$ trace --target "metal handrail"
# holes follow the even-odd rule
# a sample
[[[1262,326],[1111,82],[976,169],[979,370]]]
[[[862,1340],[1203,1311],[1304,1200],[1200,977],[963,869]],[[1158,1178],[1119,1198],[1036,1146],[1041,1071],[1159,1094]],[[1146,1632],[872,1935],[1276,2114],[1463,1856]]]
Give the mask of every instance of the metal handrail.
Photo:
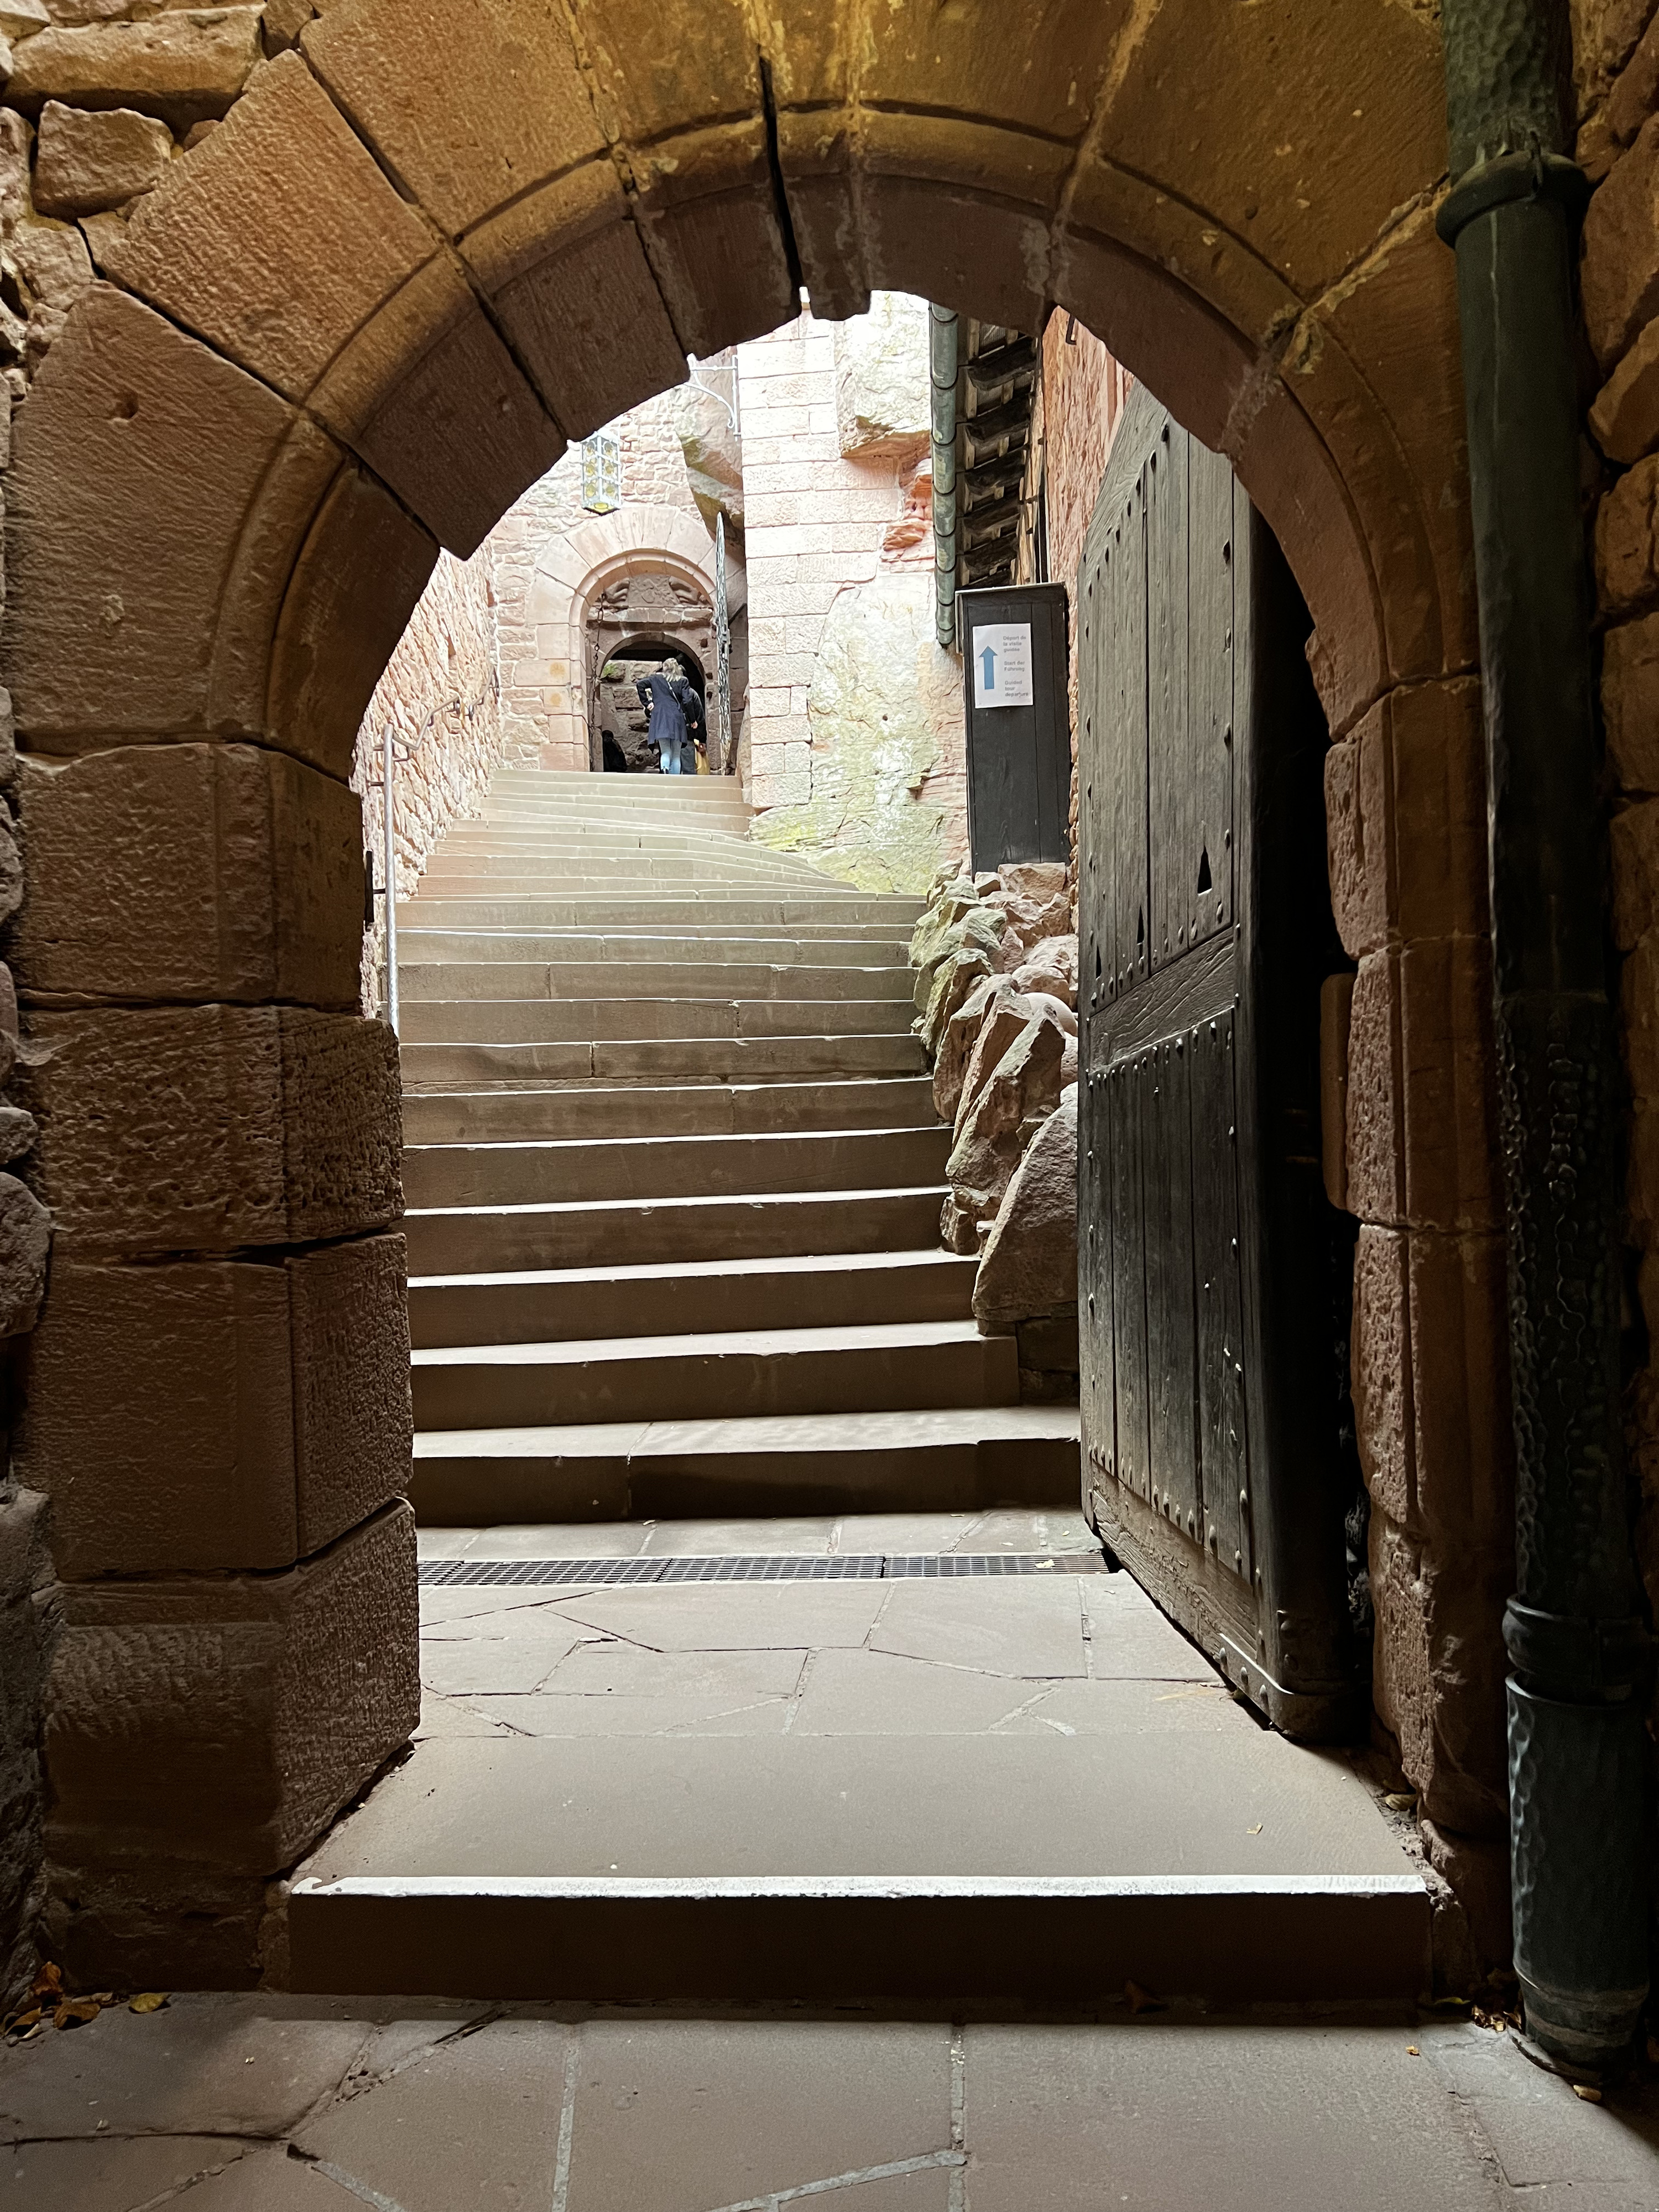
[[[393,809],[393,730],[389,719],[383,732],[383,895],[385,901],[387,1018],[394,1036],[399,1033],[399,1012],[396,906],[397,884]]]

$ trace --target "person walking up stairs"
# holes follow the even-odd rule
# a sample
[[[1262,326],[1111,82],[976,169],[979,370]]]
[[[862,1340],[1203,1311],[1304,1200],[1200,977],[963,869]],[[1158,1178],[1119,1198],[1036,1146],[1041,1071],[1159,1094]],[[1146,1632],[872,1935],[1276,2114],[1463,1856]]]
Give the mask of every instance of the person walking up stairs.
[[[956,1510],[999,1504],[1075,1505],[1079,1482],[1077,1408],[1020,1405],[1014,1340],[980,1334],[969,1311],[975,1262],[941,1249],[938,1232],[950,1131],[937,1117],[912,1012],[906,945],[921,902],[856,890],[747,841],[747,811],[731,781],[501,769],[479,818],[452,828],[398,921],[417,1514],[427,1525]]]

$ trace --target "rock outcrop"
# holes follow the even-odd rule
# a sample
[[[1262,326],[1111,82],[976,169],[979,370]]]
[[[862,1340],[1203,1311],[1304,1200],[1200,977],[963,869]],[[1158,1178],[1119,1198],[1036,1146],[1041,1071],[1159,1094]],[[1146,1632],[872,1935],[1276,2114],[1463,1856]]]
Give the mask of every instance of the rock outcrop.
[[[954,871],[940,876],[911,943],[920,1036],[933,1060],[935,1109],[955,1125],[940,1235],[950,1249],[982,1257],[975,1310],[986,1331],[1018,1330],[1024,1395],[1075,1396],[1076,1091],[1079,1067],[1077,982],[1079,960],[1070,877],[1061,863],[1012,864],[975,878]],[[1070,1106],[1054,1127],[1063,1097]]]

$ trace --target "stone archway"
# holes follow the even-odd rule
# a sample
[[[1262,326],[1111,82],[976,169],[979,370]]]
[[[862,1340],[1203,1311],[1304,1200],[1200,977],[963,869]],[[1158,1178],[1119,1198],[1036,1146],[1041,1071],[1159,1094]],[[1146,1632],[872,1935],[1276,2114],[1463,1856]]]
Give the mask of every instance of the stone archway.
[[[1476,1816],[1491,1790],[1485,1716],[1450,1713],[1436,1685],[1446,1640],[1486,1633],[1504,1486],[1498,1291],[1471,594],[1452,266],[1431,228],[1446,162],[1439,42],[1427,12],[1371,0],[1260,1],[1010,0],[944,13],[926,0],[781,0],[767,17],[678,0],[643,33],[629,0],[576,0],[579,57],[562,13],[514,0],[342,0],[267,67],[125,223],[47,355],[15,429],[4,673],[15,701],[29,881],[12,955],[35,1057],[26,1080],[41,1131],[33,1172],[58,1235],[17,1452],[22,1480],[49,1495],[59,1597],[45,1721],[57,1940],[91,1974],[235,1983],[270,1965],[269,1887],[407,1734],[416,1693],[400,1248],[396,1073],[387,1034],[353,1013],[362,899],[356,803],[344,786],[360,714],[442,544],[465,555],[562,449],[712,353],[793,317],[803,283],[820,314],[850,314],[880,285],[1033,329],[1050,298],[1073,312],[1203,440],[1226,451],[1283,542],[1315,615],[1315,669],[1332,730],[1332,863],[1345,929],[1360,963],[1350,1059],[1348,1194],[1363,1219],[1358,1355],[1378,1501],[1385,1698],[1431,1814]]]
[[[635,627],[628,621],[625,611],[590,635],[586,697],[591,768],[603,767],[606,744],[618,744],[631,769],[645,772],[656,769],[656,753],[645,743],[649,715],[637,692],[638,678],[653,664],[677,667],[707,702],[708,661],[712,659],[712,609],[704,609],[706,619],[701,625]]]
[[[527,597],[525,619],[539,648],[533,665],[514,670],[518,684],[542,687],[547,705],[539,722],[544,766],[582,769],[590,760],[587,702],[593,672],[587,667],[589,619],[605,594],[634,577],[659,576],[690,589],[712,608],[714,592],[713,545],[702,524],[678,508],[629,502],[611,514],[594,518],[544,548]],[[742,605],[740,588],[731,603]]]

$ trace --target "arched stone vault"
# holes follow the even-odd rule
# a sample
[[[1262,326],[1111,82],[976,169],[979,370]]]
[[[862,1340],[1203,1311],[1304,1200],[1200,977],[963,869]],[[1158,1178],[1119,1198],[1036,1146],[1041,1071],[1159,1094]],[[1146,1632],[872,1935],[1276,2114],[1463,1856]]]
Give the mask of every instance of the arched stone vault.
[[[222,1980],[257,1972],[263,1890],[406,1731],[415,1694],[408,1527],[391,1507],[408,1443],[395,1249],[398,1095],[384,1032],[353,1017],[362,887],[347,775],[358,717],[442,544],[465,555],[571,440],[684,377],[687,349],[704,356],[787,319],[804,282],[820,314],[853,313],[879,285],[1035,329],[1048,301],[1073,311],[1203,439],[1226,450],[1283,543],[1315,614],[1315,667],[1334,736],[1333,861],[1360,977],[1350,1101],[1351,1200],[1386,1238],[1399,1282],[1367,1291],[1361,1354],[1401,1362],[1399,1526],[1415,1528],[1430,1481],[1469,1487],[1410,1404],[1410,1231],[1490,1243],[1480,848],[1461,816],[1405,783],[1402,700],[1456,787],[1474,647],[1452,267],[1431,225],[1445,165],[1439,43],[1425,11],[1383,0],[998,0],[943,9],[932,0],[338,0],[140,204],[46,360],[15,428],[3,672],[17,708],[31,875],[15,959],[38,1044],[39,1182],[60,1227],[20,1452],[26,1479],[50,1492],[64,1605],[47,1711],[60,1940],[96,1959]],[[174,1377],[143,1423],[95,1428],[82,1376]],[[238,1455],[215,1441],[264,1391],[288,1410]],[[185,1936],[177,1901],[213,1896]],[[1465,1324],[1443,1298],[1436,1340]]]

